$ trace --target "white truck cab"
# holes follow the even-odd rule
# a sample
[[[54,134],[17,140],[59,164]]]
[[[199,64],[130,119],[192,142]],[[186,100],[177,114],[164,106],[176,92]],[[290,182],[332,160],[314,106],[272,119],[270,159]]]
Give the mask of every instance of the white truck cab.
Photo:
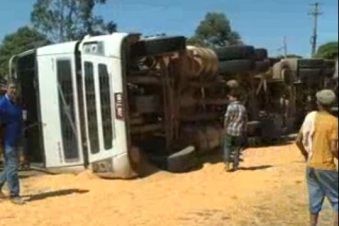
[[[93,171],[103,177],[116,178],[130,178],[137,175],[131,162],[129,150],[132,149],[127,99],[127,81],[126,74],[131,66],[130,56],[132,51],[130,46],[134,45],[134,54],[142,56],[147,51],[157,54],[180,51],[185,49],[185,39],[181,37],[173,40],[180,44],[172,45],[156,45],[161,47],[161,51],[148,46],[141,40],[139,34],[115,33],[113,34],[93,37],[87,36],[83,40],[51,45],[32,50],[13,56],[10,62],[10,77],[18,81],[23,103],[27,111],[26,135],[29,152],[44,163],[44,167],[49,169],[73,167],[86,167],[91,166]],[[151,41],[151,45],[158,41]]]
[[[29,123],[38,125],[27,130],[29,149],[36,149],[38,144],[46,168],[53,168],[83,166],[87,163],[99,163],[93,165],[98,174],[105,173],[112,177],[130,177],[134,174],[128,159],[128,146],[126,126],[126,121],[124,117],[123,101],[123,77],[124,65],[122,48],[129,35],[122,33],[112,35],[93,37],[87,37],[80,41],[57,44],[39,48],[16,56],[12,61],[12,75],[20,84],[23,102],[27,106]],[[32,137],[36,141],[32,143]]]

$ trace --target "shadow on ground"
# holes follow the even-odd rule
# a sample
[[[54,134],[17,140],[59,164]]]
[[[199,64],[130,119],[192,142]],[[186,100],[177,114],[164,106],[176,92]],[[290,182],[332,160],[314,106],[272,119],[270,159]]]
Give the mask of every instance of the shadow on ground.
[[[74,189],[65,189],[63,190],[59,190],[55,191],[47,192],[36,194],[23,196],[24,198],[28,198],[26,201],[30,202],[35,201],[37,201],[45,199],[54,197],[63,196],[74,194],[83,194],[89,192],[88,190]]]
[[[239,167],[239,170],[248,171],[253,171],[262,170],[274,167],[271,165],[263,165],[261,166],[245,167]]]
[[[215,150],[207,154],[201,155],[197,157],[198,159],[198,166],[192,170],[200,170],[202,169],[204,164],[207,163],[212,164],[216,164],[224,162],[224,157],[222,152],[219,148],[218,150]],[[239,170],[250,171],[264,170],[270,168],[275,167],[272,165],[265,165],[257,166],[245,167],[241,167],[241,162],[245,161],[244,160],[243,155],[245,151],[246,153],[246,149],[244,150],[243,150],[240,156],[240,165]]]

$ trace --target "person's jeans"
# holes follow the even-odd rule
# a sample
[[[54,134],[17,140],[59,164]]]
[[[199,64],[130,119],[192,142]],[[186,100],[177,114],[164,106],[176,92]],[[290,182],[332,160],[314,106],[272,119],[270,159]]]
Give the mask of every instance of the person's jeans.
[[[242,143],[242,139],[239,135],[239,137],[227,135],[225,135],[224,144],[224,161],[229,163],[233,162],[233,167],[236,168],[239,166],[239,162],[240,154]]]
[[[336,171],[320,170],[309,167],[307,167],[306,174],[308,188],[309,194],[309,209],[312,214],[317,214],[321,211],[322,207],[325,197],[327,197],[331,204],[335,212],[338,212],[338,172]]]
[[[15,197],[19,196],[20,189],[18,173],[19,166],[18,155],[18,151],[17,147],[5,146],[4,151],[4,161],[5,159],[4,169],[2,173],[1,171],[0,178],[0,191],[6,181],[7,182],[10,192],[10,197]]]

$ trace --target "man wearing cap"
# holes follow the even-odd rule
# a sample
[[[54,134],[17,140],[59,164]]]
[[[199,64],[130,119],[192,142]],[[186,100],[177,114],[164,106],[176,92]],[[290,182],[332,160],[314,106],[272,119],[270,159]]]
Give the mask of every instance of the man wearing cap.
[[[14,83],[10,83],[7,88],[5,96],[0,99],[0,121],[5,130],[4,132],[3,139],[4,151],[5,163],[3,172],[0,173],[0,199],[6,198],[1,190],[6,181],[9,187],[10,195],[10,200],[15,204],[24,204],[24,201],[20,198],[19,193],[20,190],[18,172],[19,165],[18,150],[18,144],[21,138],[22,134],[22,109],[18,106],[17,101],[17,97],[16,86]]]
[[[330,90],[321,90],[316,95],[317,103],[318,107],[318,111],[313,111],[307,115],[302,126],[297,139],[297,144],[307,163],[306,175],[309,195],[310,226],[316,226],[318,222],[318,217],[323,205],[324,198],[327,197],[331,204],[334,211],[334,225],[338,225],[338,174],[334,159],[338,159],[338,119],[330,114],[330,110],[336,99],[334,92]]]

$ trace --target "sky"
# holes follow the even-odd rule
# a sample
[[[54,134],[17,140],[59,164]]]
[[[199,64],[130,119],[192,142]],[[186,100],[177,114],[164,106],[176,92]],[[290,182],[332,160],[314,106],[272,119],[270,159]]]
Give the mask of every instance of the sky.
[[[207,12],[222,12],[230,19],[232,28],[239,33],[245,43],[257,47],[267,48],[271,56],[282,54],[283,38],[286,37],[288,53],[298,54],[306,57],[310,55],[311,49],[310,38],[312,34],[313,24],[313,18],[307,14],[311,9],[311,4],[316,0],[194,0],[107,0],[107,5],[96,7],[95,13],[107,20],[112,20],[118,24],[118,31],[125,32],[135,32],[150,35],[165,33],[169,35],[182,35],[189,37],[193,35],[196,28],[203,19]],[[32,7],[36,0],[15,0],[9,1],[2,0],[3,2],[0,6],[0,41],[5,35],[16,31],[19,27],[30,24],[30,14]],[[323,14],[319,17],[318,44],[322,44],[331,41],[338,41],[338,0],[318,0],[321,4],[321,11]]]

